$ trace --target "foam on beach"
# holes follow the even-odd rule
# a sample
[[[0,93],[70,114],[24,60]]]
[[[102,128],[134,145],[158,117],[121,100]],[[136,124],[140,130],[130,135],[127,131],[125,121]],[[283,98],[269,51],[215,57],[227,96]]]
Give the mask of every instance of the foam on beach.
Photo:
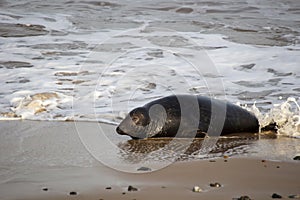
[[[261,129],[262,128],[267,126],[270,124],[274,124],[276,129],[277,129],[277,134],[291,137],[300,138],[300,107],[296,98],[292,97],[289,97],[285,102],[282,98],[283,103],[274,104],[272,108],[266,112],[262,112],[254,103],[252,106],[243,105],[242,107],[255,114],[259,121]]]
[[[68,111],[71,113],[71,109],[72,97],[64,95],[60,93],[52,92],[39,93],[33,94],[29,94],[32,93],[28,91],[24,91],[19,93],[21,96],[13,98],[10,103],[11,105],[11,112],[2,113],[3,120],[14,119],[19,119],[42,120],[59,120],[64,121],[69,120],[73,117],[67,115]]]
[[[11,120],[22,119],[56,121],[68,121],[72,120],[81,121],[99,121],[111,124],[116,124],[113,120],[101,120],[93,115],[74,116],[74,113],[72,109],[72,102],[73,98],[70,96],[55,92],[49,92],[32,94],[28,91],[17,92],[21,96],[15,97],[11,100],[11,112],[2,113],[1,120]],[[263,111],[257,107],[255,103],[251,106],[238,103],[236,104],[255,114],[259,121],[260,127],[262,128],[270,124],[276,124],[277,134],[291,137],[300,138],[300,107],[297,99],[293,97],[289,97],[285,101],[281,98],[282,103],[274,104],[268,111]],[[120,118],[124,117],[126,113],[122,114],[120,111]]]

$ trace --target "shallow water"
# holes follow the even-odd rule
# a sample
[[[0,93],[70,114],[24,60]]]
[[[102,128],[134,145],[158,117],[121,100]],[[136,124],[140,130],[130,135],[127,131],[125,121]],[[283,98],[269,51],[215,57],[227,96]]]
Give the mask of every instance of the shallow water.
[[[0,144],[0,182],[4,182],[11,179],[21,174],[25,174],[32,169],[41,168],[55,168],[75,167],[88,168],[102,166],[104,165],[115,170],[136,173],[142,173],[148,170],[137,170],[142,167],[147,167],[154,171],[168,166],[175,162],[203,160],[209,159],[212,162],[217,159],[224,159],[224,161],[233,158],[250,158],[266,160],[273,160],[285,162],[299,162],[292,159],[300,153],[300,140],[295,138],[278,136],[273,133],[254,135],[249,135],[200,139],[176,138],[175,139],[163,138],[136,140],[131,140],[126,136],[119,136],[114,133],[115,125],[100,124],[92,122],[78,122],[75,124],[72,122],[43,122],[26,120],[24,121],[1,121]]]
[[[299,1],[272,1],[264,2],[252,0],[244,1],[198,1],[172,2],[159,0],[138,2],[128,1],[113,1],[109,2],[99,1],[23,1],[1,1],[0,16],[0,42],[1,46],[0,77],[0,111],[2,119],[16,118],[42,120],[67,120],[100,121],[116,124],[133,108],[159,97],[180,93],[199,94],[227,100],[234,103],[247,104],[249,109],[256,113],[262,125],[274,121],[281,123],[281,133],[288,136],[299,137],[300,133],[299,103],[300,51],[299,40],[300,24],[299,20],[300,6]],[[291,96],[295,101],[286,101]]]

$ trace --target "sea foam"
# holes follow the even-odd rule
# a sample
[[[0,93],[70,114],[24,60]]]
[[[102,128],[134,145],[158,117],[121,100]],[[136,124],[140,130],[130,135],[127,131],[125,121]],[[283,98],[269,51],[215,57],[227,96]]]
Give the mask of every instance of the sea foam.
[[[290,97],[285,101],[281,103],[273,104],[273,107],[267,111],[266,112],[262,112],[255,104],[255,103],[251,106],[246,106],[248,105],[242,106],[242,107],[255,114],[258,119],[260,124],[260,128],[266,127],[270,124],[274,124],[276,125],[277,133],[278,135],[282,135],[291,137],[300,138],[300,106],[295,97]]]

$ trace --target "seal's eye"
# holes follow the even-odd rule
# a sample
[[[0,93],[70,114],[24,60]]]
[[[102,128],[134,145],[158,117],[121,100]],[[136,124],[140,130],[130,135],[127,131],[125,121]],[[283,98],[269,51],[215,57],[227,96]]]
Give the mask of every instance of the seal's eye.
[[[138,116],[134,115],[131,117],[131,118],[133,122],[137,125],[140,125],[138,124],[140,120]]]
[[[130,117],[134,124],[140,126],[146,126],[148,123],[149,125],[150,119],[145,108],[137,108],[135,109],[134,110],[130,112]]]

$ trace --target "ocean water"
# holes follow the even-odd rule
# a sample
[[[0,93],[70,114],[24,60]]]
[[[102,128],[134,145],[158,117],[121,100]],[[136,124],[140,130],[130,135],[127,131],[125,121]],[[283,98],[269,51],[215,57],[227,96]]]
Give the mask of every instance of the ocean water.
[[[15,0],[11,1],[0,1],[0,116],[2,120],[21,119],[63,121],[75,120],[82,121],[99,121],[114,124],[118,124],[130,110],[157,98],[172,94],[198,94],[226,100],[243,106],[256,114],[262,126],[275,122],[279,125],[279,134],[294,137],[300,137],[300,101],[299,97],[300,85],[300,23],[299,19],[300,9],[300,2],[283,0],[259,1],[254,0],[222,1],[166,1],[162,0],[128,1],[82,1],[78,0],[60,1],[44,1]]]

